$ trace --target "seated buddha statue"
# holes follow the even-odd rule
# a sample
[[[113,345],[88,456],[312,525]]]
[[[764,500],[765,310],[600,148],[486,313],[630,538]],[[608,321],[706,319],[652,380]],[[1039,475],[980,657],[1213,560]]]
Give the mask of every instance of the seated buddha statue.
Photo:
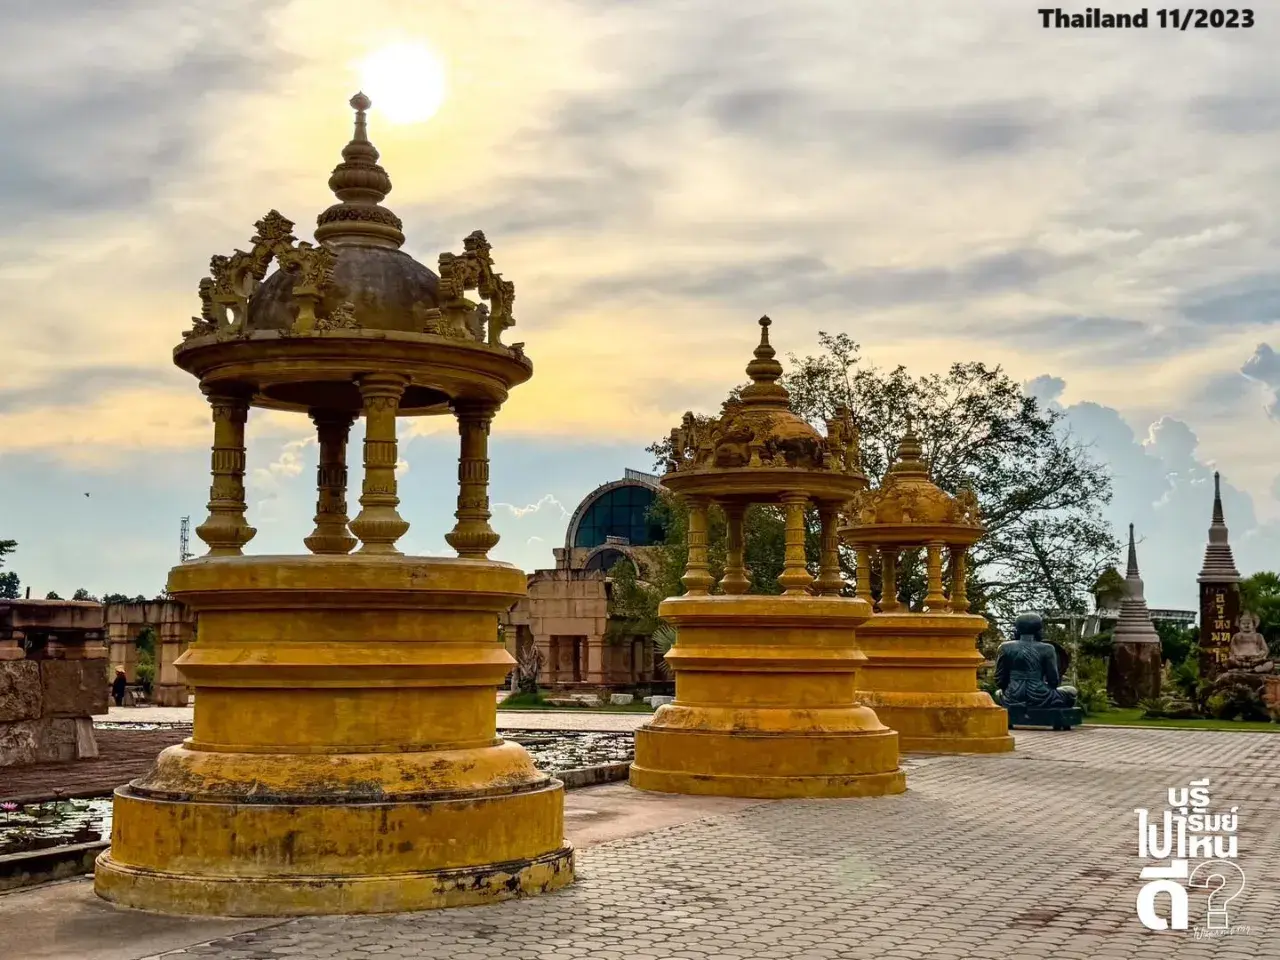
[[[1020,706],[1030,708],[1066,708],[1074,706],[1078,692],[1072,686],[1060,686],[1057,653],[1053,645],[1043,640],[1043,619],[1037,614],[1020,614],[1015,621],[1012,638],[999,646],[996,661],[996,675],[999,701],[1006,706]]]
[[[1257,630],[1258,619],[1251,613],[1246,611],[1241,613],[1239,620],[1239,631],[1232,636],[1229,646],[1227,664],[1229,669],[1249,671],[1255,673],[1273,673],[1275,668],[1264,637]]]

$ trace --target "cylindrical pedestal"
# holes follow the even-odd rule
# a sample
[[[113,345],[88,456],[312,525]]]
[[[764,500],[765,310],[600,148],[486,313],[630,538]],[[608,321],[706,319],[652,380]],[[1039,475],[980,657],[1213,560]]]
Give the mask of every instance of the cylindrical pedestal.
[[[573,880],[572,850],[563,841],[563,786],[536,769],[524,748],[497,738],[495,690],[513,663],[497,638],[497,614],[525,593],[525,575],[508,565],[484,561],[378,555],[215,557],[185,564],[171,571],[169,591],[200,615],[200,636],[178,663],[197,695],[193,737],[163,752],[151,772],[116,791],[111,849],[97,861],[96,893],[123,905],[170,913],[257,916],[391,912],[483,903],[553,889]]]
[[[874,708],[881,720],[898,731],[900,749],[904,752],[961,753],[994,753],[1014,750],[1014,740],[1008,733],[1008,713],[977,687],[976,670],[982,662],[975,640],[988,625],[983,617],[954,613],[878,613],[857,629],[857,643],[865,658],[858,668],[856,699]]]
[[[764,798],[877,796],[905,791],[905,774],[899,769],[897,735],[878,720],[874,711],[854,702],[854,672],[862,657],[855,646],[854,629],[869,616],[870,607],[862,600],[803,596],[686,596],[663,601],[659,614],[678,629],[678,637],[666,660],[676,674],[676,701],[659,708],[651,722],[637,730],[630,784],[638,788],[660,792]]]

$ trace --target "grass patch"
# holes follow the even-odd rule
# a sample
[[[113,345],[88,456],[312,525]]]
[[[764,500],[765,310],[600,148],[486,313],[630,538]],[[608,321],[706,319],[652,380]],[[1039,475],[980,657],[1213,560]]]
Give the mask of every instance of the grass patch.
[[[1280,733],[1280,724],[1261,721],[1238,721],[1211,719],[1151,719],[1142,717],[1143,709],[1136,708],[1117,708],[1089,714],[1084,719],[1085,725],[1118,725],[1170,729],[1186,729]]]

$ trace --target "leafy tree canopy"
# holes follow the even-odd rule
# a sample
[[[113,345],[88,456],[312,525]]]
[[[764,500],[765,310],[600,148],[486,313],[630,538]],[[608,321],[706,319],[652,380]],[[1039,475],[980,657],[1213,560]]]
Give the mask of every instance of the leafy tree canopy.
[[[12,571],[0,572],[0,599],[20,599],[20,581],[18,575]],[[3,568],[6,556],[10,554],[16,550],[17,544],[16,540],[0,540],[0,571]]]
[[[930,463],[933,483],[953,494],[968,485],[977,493],[987,534],[970,553],[968,593],[975,609],[1005,622],[1021,609],[1051,607],[1084,614],[1090,591],[1121,546],[1100,514],[1111,497],[1110,476],[1063,427],[1060,412],[1044,408],[1001,369],[977,362],[955,363],[945,374],[911,375],[903,366],[884,370],[861,359],[858,344],[845,334],[819,334],[822,353],[801,359],[791,355],[783,383],[790,391],[795,412],[820,429],[841,405],[850,408],[859,425],[863,466],[874,487],[883,479],[910,417]],[[747,558],[754,592],[778,592],[773,580],[782,567],[782,520],[779,511],[761,506],[748,515],[746,531]],[[924,571],[918,555],[907,554],[899,572],[901,601],[917,606],[925,592]],[[684,550],[679,506],[666,505],[670,553]],[[712,515],[710,538],[713,572],[723,560],[723,521]],[[817,570],[817,518],[811,514],[808,546],[811,569]],[[649,447],[663,470],[670,454],[669,438]],[[852,557],[842,548],[846,576],[852,572]],[[872,571],[872,589],[878,589],[878,572]]]
[[[1273,655],[1280,656],[1280,575],[1274,572],[1266,571],[1255,573],[1241,582],[1241,596],[1242,608],[1255,614],[1259,619],[1258,631],[1264,636]]]

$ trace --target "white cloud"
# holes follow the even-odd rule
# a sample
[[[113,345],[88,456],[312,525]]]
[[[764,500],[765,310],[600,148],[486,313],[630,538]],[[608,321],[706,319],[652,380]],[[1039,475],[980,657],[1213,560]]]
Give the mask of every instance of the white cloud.
[[[517,506],[509,503],[499,502],[493,504],[493,508],[501,508],[517,519],[523,519],[534,515],[551,516],[561,519],[567,519],[571,514],[553,494],[547,493],[534,503],[523,506]]]

